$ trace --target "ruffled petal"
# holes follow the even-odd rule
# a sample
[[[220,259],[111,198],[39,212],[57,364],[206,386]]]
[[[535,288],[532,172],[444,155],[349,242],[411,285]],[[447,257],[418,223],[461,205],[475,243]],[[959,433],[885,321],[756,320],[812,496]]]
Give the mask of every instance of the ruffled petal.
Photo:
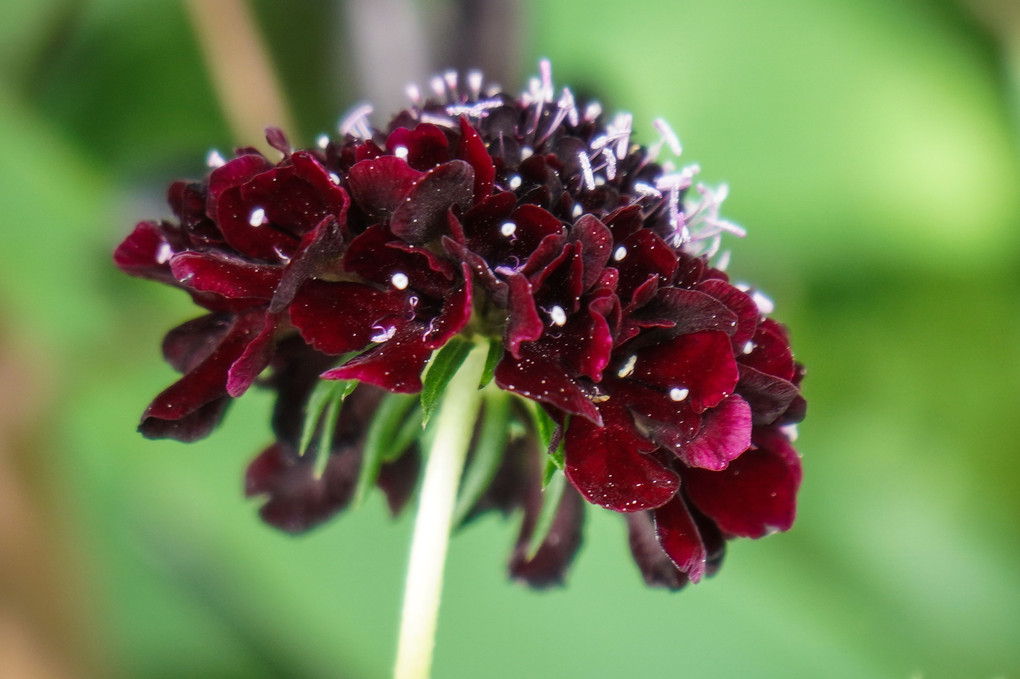
[[[569,413],[583,417],[594,422],[602,422],[598,410],[588,398],[583,389],[556,363],[537,354],[524,350],[519,359],[506,352],[497,365],[494,374],[496,382],[501,388],[531,399],[547,403]]]
[[[633,378],[662,389],[677,401],[688,400],[695,411],[700,412],[715,405],[735,390],[739,376],[737,365],[733,357],[729,338],[724,332],[708,331],[678,336],[664,343],[645,348],[637,351],[633,369]]]
[[[693,583],[697,583],[704,574],[707,560],[707,552],[699,531],[681,494],[677,494],[674,498],[664,505],[652,510],[657,538],[663,550],[676,566]]]
[[[745,537],[758,538],[772,532],[788,530],[793,523],[796,509],[796,492],[799,487],[802,473],[800,459],[781,431],[775,428],[755,429],[753,437],[755,448],[744,453],[720,472],[693,468],[684,472],[685,487],[690,500],[725,533]]]
[[[290,309],[290,319],[306,341],[317,350],[330,354],[341,354],[362,349],[386,327],[393,327],[396,321],[402,325],[407,322],[404,316],[409,308],[404,294],[396,290],[384,292],[357,283],[310,280],[299,290]]]

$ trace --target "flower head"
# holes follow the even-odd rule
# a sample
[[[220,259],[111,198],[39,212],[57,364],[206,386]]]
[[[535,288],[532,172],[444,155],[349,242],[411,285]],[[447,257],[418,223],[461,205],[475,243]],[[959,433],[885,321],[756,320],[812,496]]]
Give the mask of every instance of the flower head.
[[[654,123],[661,139],[648,148],[632,142],[630,115],[606,119],[596,103],[580,107],[569,90],[554,91],[546,62],[541,74],[519,98],[484,86],[479,76],[437,78],[430,99],[419,98],[381,130],[370,126],[364,106],[343,120],[338,138],[323,138],[314,150],[293,150],[278,130],[266,137],[284,157],[275,163],[253,149],[239,149],[230,161],[219,159],[203,182],[173,184],[168,195],[176,220],[141,223],[116,251],[115,262],[126,272],[183,288],[209,313],[168,333],[163,355],[183,376],[148,406],[140,428],[146,436],[194,440],[210,433],[230,403],[261,376],[278,395],[273,424],[277,440],[248,467],[247,492],[268,498],[261,513],[268,522],[293,532],[312,527],[347,505],[367,482],[382,486],[396,512],[412,492],[418,468],[421,408],[406,395],[422,392],[425,367],[456,338],[490,341],[494,383],[503,396],[484,400],[471,457],[488,460],[483,484],[466,494],[466,519],[488,509],[525,510],[522,531],[511,560],[511,574],[538,586],[558,582],[580,543],[583,500],[626,514],[633,555],[648,583],[675,589],[717,570],[729,537],[756,537],[791,527],[801,470],[789,433],[806,407],[799,388],[804,369],[794,361],[786,332],[761,294],[730,282],[716,258],[723,233],[743,233],[718,215],[725,193],[694,184],[697,167],[676,168],[658,157],[681,152],[676,137],[662,120]],[[552,520],[541,522],[544,468],[560,467],[570,485],[554,500]],[[345,385],[320,399],[322,384]],[[391,448],[380,453],[379,436]]]

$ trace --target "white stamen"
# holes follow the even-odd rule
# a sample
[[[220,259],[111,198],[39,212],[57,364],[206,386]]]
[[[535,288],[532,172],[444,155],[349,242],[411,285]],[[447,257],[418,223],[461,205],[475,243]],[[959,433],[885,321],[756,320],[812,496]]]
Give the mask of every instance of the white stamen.
[[[763,314],[771,314],[774,310],[774,302],[769,297],[758,291],[752,292],[752,298],[759,310]]]
[[[402,159],[407,159],[409,151],[407,147],[401,146],[397,146],[394,150],[394,155]]]
[[[316,143],[319,148],[324,150],[328,147],[330,140],[327,134],[320,134],[317,138]]]
[[[586,152],[582,151],[578,154],[585,184],[589,191],[595,189],[595,182],[589,157]]]
[[[481,71],[477,70],[468,71],[467,77],[469,89],[472,99],[477,99],[480,94],[483,81],[483,75]]]
[[[419,88],[416,84],[410,84],[406,86],[405,92],[408,98],[416,105],[420,104],[421,100],[421,92]]]
[[[215,149],[211,149],[207,155],[206,160],[207,167],[216,168],[223,166],[226,162],[222,155]]]
[[[356,107],[342,119],[338,127],[339,133],[344,136],[349,135],[359,138],[366,139],[371,137],[371,129],[368,123],[368,116],[372,113],[373,109],[370,104],[363,104]]]
[[[597,102],[591,102],[586,106],[584,114],[584,120],[589,122],[594,120],[601,115],[602,111],[601,105]]]
[[[456,95],[458,87],[458,75],[456,71],[451,69],[444,72],[443,76],[450,93]]]
[[[370,337],[370,342],[379,343],[385,342],[392,338],[395,334],[396,330],[396,326],[385,326],[375,325],[371,328],[377,332]]]
[[[424,122],[449,128],[455,127],[455,123],[450,119],[448,117],[426,113],[422,113],[420,120]]]
[[[617,170],[617,158],[611,153],[607,153],[603,152],[602,155],[606,162],[606,175],[609,180],[612,180],[616,178]]]
[[[726,250],[721,253],[717,261],[714,266],[717,269],[721,271],[726,271],[730,262],[731,254],[731,250]]]
[[[632,374],[636,365],[637,357],[636,355],[631,355],[626,362],[617,373],[618,378],[625,378]]]
[[[522,178],[518,175],[512,175],[509,180],[509,186],[511,190],[515,190],[519,188],[522,184]]]
[[[162,242],[157,251],[156,260],[158,264],[164,264],[171,259],[174,253],[170,244],[166,242]]]
[[[551,62],[547,59],[543,59],[538,63],[542,81],[542,93],[543,101],[550,102],[553,100],[553,89],[551,67]]]
[[[563,326],[567,321],[567,317],[563,308],[557,305],[554,305],[549,312],[552,322],[557,326]]]
[[[657,118],[653,122],[654,127],[658,130],[662,137],[661,141],[668,145],[675,156],[680,156],[682,152],[682,147],[677,136],[673,130],[665,120],[661,118]]]
[[[680,402],[687,398],[689,394],[689,389],[685,388],[673,387],[669,392],[670,399],[676,402]]]
[[[522,160],[526,160],[532,156],[534,152],[532,148],[528,146],[521,147],[521,156]]]
[[[579,204],[575,204],[572,210],[572,215],[575,219],[581,216],[583,212],[583,207]]]
[[[620,245],[615,249],[613,256],[613,261],[622,261],[627,255],[627,249],[624,245]]]
[[[435,95],[440,98],[444,98],[445,92],[445,85],[443,80],[440,76],[435,76],[430,79],[430,87]]]
[[[798,437],[798,429],[797,424],[790,424],[788,425],[784,425],[780,427],[780,431],[785,434],[787,438],[791,443],[796,441]]]
[[[755,348],[755,343],[749,340],[743,345],[742,350],[742,354],[748,354],[752,352]]]
[[[396,289],[401,290],[406,289],[409,283],[409,279],[407,275],[401,272],[396,272],[391,277],[391,283]]]
[[[265,209],[260,207],[256,207],[251,212],[249,218],[249,224],[253,227],[260,227],[268,222]]]
[[[656,198],[661,198],[662,193],[654,187],[644,182],[636,182],[634,185],[634,190],[642,196]]]
[[[516,230],[516,223],[509,221],[502,224],[500,228],[500,233],[505,237],[509,237],[513,236]]]

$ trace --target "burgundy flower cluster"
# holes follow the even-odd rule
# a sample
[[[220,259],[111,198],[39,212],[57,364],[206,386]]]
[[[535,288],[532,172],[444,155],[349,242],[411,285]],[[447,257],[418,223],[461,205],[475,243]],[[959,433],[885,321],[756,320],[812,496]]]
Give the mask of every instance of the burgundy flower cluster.
[[[355,494],[371,424],[394,395],[421,392],[423,371],[435,352],[457,336],[496,342],[494,381],[513,401],[503,459],[472,511],[524,509],[524,524],[511,563],[511,574],[539,586],[559,581],[579,544],[584,500],[626,514],[632,552],[648,584],[678,588],[718,569],[727,538],[756,537],[791,527],[801,469],[790,435],[806,409],[799,387],[804,370],[793,359],[786,330],[768,316],[769,302],[711,265],[722,233],[739,229],[718,217],[720,194],[696,185],[700,200],[689,200],[695,168],[676,169],[656,159],[664,150],[680,153],[674,134],[659,120],[660,141],[648,149],[631,142],[629,115],[606,120],[596,103],[579,108],[569,89],[556,96],[545,63],[543,72],[519,98],[485,87],[479,76],[436,78],[428,100],[412,91],[413,105],[380,130],[369,126],[364,108],[342,122],[339,135],[310,150],[293,150],[279,130],[266,135],[283,160],[273,162],[254,149],[239,149],[230,161],[214,156],[204,181],[173,183],[168,196],[175,220],[141,222],[114,254],[122,271],[185,289],[208,313],[169,332],[162,347],[167,361],[183,375],[148,406],[139,428],[144,435],[192,441],[212,432],[231,401],[257,382],[278,392],[273,421],[276,441],[248,467],[247,491],[265,497],[263,519],[289,531],[306,530],[347,505]],[[373,479],[397,512],[414,489],[419,465],[418,439],[398,437]],[[538,520],[547,445],[570,483],[538,548],[529,548]],[[323,379],[352,385],[338,409],[316,425],[331,435],[301,450],[311,402]],[[551,441],[541,440],[534,423],[536,413],[558,425]],[[420,415],[410,404],[391,421],[398,427]]]

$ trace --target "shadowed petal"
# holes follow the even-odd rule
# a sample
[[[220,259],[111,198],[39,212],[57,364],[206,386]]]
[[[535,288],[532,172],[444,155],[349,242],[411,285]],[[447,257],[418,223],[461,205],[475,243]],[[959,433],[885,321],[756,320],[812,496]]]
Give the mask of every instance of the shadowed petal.
[[[685,573],[692,583],[697,583],[704,574],[707,557],[707,552],[695,522],[688,509],[682,495],[678,493],[671,501],[662,506],[652,510],[657,538],[663,550],[681,572]]]

